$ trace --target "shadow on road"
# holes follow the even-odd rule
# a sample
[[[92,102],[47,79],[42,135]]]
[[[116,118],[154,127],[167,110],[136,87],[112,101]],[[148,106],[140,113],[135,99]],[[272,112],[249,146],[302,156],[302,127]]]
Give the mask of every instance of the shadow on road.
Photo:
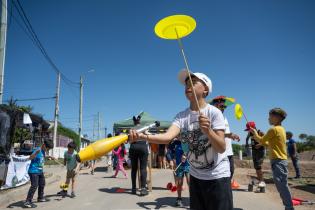
[[[248,192],[248,189],[234,189],[231,191],[242,192]]]
[[[122,188],[116,187],[112,187],[114,188],[103,188],[97,189],[101,192],[104,192],[114,194],[120,193],[120,194],[124,193],[127,194],[131,194],[131,189]]]
[[[315,186],[311,185],[301,185],[300,186],[296,186],[292,187],[294,188],[305,191],[310,193],[315,194]]]
[[[152,187],[152,190],[169,190],[167,188],[159,187]]]
[[[13,203],[7,206],[7,208],[11,208],[18,207],[24,208],[24,202],[26,201],[19,201],[14,203]]]
[[[175,207],[176,198],[174,197],[165,197],[163,198],[158,198],[154,201],[150,202],[138,202],[137,205],[142,208],[145,209],[157,209],[169,207]],[[189,198],[183,198],[183,202],[184,206],[185,209],[189,208]]]
[[[16,202],[15,202],[8,205],[7,208],[12,208],[16,207],[25,208],[27,207],[24,207],[25,200],[20,201]],[[49,202],[53,199],[50,198],[54,198],[53,200],[59,201],[63,199],[64,198],[56,194],[51,194],[53,195],[47,195],[44,197],[49,199],[48,203]],[[34,203],[37,203],[35,200]]]
[[[45,198],[47,198],[51,200],[53,199],[54,200],[59,201],[66,197],[71,197],[68,195],[63,196],[55,194],[50,194],[52,195],[46,195]]]
[[[107,172],[108,171],[108,167],[96,167],[94,170],[94,172]]]

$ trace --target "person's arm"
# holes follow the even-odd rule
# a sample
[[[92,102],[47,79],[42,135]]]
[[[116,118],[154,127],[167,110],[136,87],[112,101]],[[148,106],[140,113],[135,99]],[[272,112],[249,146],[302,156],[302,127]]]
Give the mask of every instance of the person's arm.
[[[64,155],[64,165],[65,167],[67,162],[66,159],[66,155]]]
[[[248,147],[249,147],[248,140],[249,142],[250,137],[250,133],[248,133],[246,139],[246,141],[245,146]]]
[[[118,155],[121,149],[120,147],[117,151],[113,150],[112,152],[116,155]]]
[[[140,139],[144,139],[148,141],[149,143],[162,144],[167,144],[173,139],[180,133],[180,128],[177,126],[173,124],[172,124],[166,133],[153,135],[145,134],[141,133],[137,133],[136,130],[132,129],[129,132],[129,140],[131,143],[135,142]]]
[[[33,160],[37,155],[38,154],[41,152],[41,149],[39,149],[35,151],[30,155],[29,160]]]
[[[297,147],[296,143],[293,143],[293,153],[292,155],[295,159],[297,152]]]
[[[77,164],[75,168],[75,173],[78,173],[80,170],[80,162],[77,162]]]
[[[225,134],[225,138],[226,137],[238,142],[240,141],[240,137],[236,134],[232,133],[227,133],[229,134]]]
[[[269,142],[275,134],[275,132],[274,128],[269,129],[267,133],[263,136],[260,136],[257,131],[256,129],[251,128],[251,133],[253,134],[253,138],[258,141],[261,145],[268,146],[269,144]]]
[[[224,153],[226,149],[226,146],[224,138],[224,130],[213,130],[211,127],[210,119],[201,113],[199,117],[199,122],[200,128],[204,134],[208,136],[209,141],[214,149],[219,153]]]

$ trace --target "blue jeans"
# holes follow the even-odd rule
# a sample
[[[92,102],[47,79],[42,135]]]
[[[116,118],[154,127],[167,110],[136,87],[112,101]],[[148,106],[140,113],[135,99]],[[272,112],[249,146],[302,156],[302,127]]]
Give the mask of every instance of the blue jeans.
[[[31,184],[31,186],[28,192],[27,198],[26,200],[30,202],[32,202],[32,200],[37,188],[38,188],[38,199],[40,199],[44,198],[44,192],[45,182],[45,178],[43,173],[37,174],[33,174],[29,173]]]
[[[290,155],[294,168],[296,173],[296,177],[300,177],[299,161],[297,154],[295,157],[291,156]]]
[[[291,194],[289,189],[287,180],[288,178],[288,165],[287,160],[275,159],[273,160],[271,160],[271,164],[273,176],[273,179],[275,183],[277,189],[279,193],[286,210],[292,210],[294,209],[293,206]]]

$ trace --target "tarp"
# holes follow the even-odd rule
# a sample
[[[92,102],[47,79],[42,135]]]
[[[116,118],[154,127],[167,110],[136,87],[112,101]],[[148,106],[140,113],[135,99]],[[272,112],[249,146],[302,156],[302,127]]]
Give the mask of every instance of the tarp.
[[[151,116],[149,113],[145,112],[141,112],[138,116],[141,116],[140,125],[143,126],[153,123],[156,121],[158,121],[160,122],[160,126],[158,130],[163,130],[168,129],[171,125],[172,123],[169,121],[161,121]],[[131,118],[126,119],[121,121],[115,122],[113,126],[114,131],[120,130],[123,129],[129,129],[135,126],[134,125],[134,124],[132,116]]]
[[[7,174],[6,179],[5,185],[0,187],[1,190],[20,186],[27,183],[29,180],[28,169],[31,161],[29,160],[29,156],[23,156],[11,155],[10,158],[11,160],[8,166]]]

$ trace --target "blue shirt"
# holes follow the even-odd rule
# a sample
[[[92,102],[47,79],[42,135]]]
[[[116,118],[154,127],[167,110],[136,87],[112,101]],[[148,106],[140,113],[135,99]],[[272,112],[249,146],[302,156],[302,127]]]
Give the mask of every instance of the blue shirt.
[[[293,156],[292,155],[296,154],[297,151],[294,151],[294,144],[297,142],[293,139],[289,139],[288,141],[287,148],[289,156]]]
[[[34,159],[32,159],[28,170],[28,173],[33,174],[38,174],[43,173],[43,167],[45,159],[45,154],[43,150],[40,150],[42,151],[38,153]],[[36,153],[34,152],[40,149],[40,147],[36,147],[38,148],[33,149],[32,154]]]
[[[175,149],[175,153],[176,163],[177,167],[182,161],[182,157],[184,153],[182,146],[182,144],[176,144]],[[185,162],[181,164],[182,167],[187,166],[189,165],[187,160],[187,158]]]

